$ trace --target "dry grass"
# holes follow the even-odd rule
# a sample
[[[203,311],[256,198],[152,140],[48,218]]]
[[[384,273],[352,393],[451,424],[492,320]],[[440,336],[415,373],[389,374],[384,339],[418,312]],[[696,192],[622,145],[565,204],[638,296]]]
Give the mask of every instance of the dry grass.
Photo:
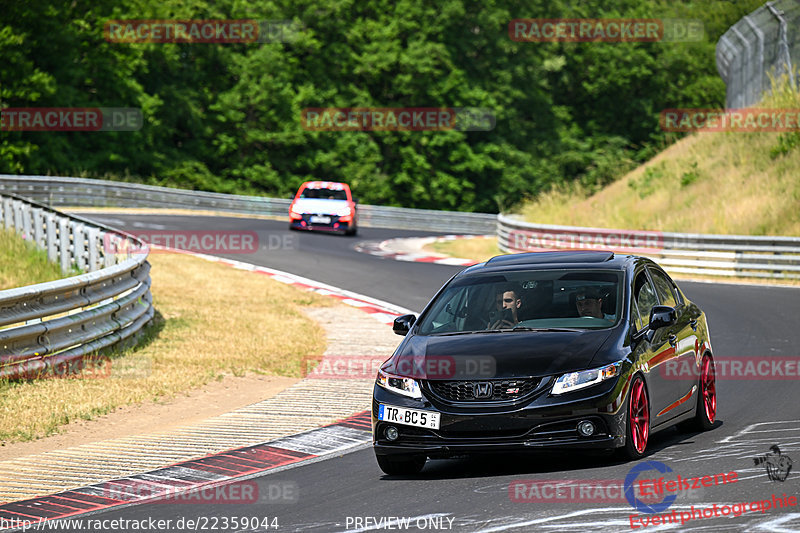
[[[0,229],[0,290],[19,287],[59,279],[64,277],[58,265],[49,262],[46,252],[36,248],[32,243],[24,241],[21,237],[12,230]]]
[[[301,361],[304,355],[323,353],[326,343],[324,330],[300,311],[301,306],[332,306],[330,299],[276,282],[263,275],[242,271],[182,254],[154,254],[150,257],[154,304],[160,316],[150,333],[151,338],[137,349],[113,358],[110,377],[91,379],[57,379],[0,384],[0,441],[31,440],[54,433],[60,426],[79,419],[89,419],[109,412],[120,406],[163,401],[227,375],[239,376],[254,373],[301,377]]]
[[[756,235],[800,235],[800,180],[797,175],[800,164],[800,133],[694,133],[670,147],[653,159],[592,196],[578,188],[553,190],[521,208],[524,218],[530,222],[595,227],[707,233]],[[785,85],[760,107],[800,108],[800,96]]]
[[[430,251],[448,255],[452,257],[470,259],[481,262],[502,254],[498,247],[496,238],[477,237],[475,238],[466,238],[438,241],[424,247]]]

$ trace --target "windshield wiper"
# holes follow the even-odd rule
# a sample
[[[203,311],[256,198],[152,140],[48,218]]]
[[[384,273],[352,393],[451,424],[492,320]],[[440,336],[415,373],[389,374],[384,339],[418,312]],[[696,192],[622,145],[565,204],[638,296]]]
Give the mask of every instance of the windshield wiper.
[[[520,331],[524,331],[528,332],[532,331],[541,332],[572,332],[581,331],[583,330],[572,328],[555,328],[551,327],[545,328],[521,327],[517,327],[513,328],[498,329],[476,330],[452,332],[434,334],[438,336],[452,336],[470,334],[501,333]]]
[[[581,331],[580,329],[572,328],[564,328],[546,327],[542,328],[528,327],[518,327],[513,329],[513,331],[529,331],[552,332],[572,332]]]

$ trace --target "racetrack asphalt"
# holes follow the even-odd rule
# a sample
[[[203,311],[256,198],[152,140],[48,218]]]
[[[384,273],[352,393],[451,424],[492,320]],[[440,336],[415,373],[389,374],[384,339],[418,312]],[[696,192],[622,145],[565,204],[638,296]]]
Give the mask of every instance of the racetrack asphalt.
[[[179,529],[174,528],[179,518],[199,520],[211,531],[273,531],[264,527],[222,528],[224,520],[236,516],[277,518],[278,531],[367,531],[404,528],[405,522],[392,521],[392,516],[411,520],[409,529],[444,529],[456,531],[633,531],[629,515],[641,516],[626,502],[578,502],[557,498],[553,501],[513,501],[508,486],[524,480],[623,480],[634,465],[602,457],[532,454],[430,461],[421,475],[406,478],[384,476],[368,447],[355,452],[254,478],[265,493],[283,483],[298,488],[298,496],[290,501],[242,505],[220,504],[146,504],[94,514],[91,519],[171,519],[173,531],[189,529],[185,521]],[[753,459],[777,443],[785,455],[800,461],[800,391],[797,380],[718,380],[718,422],[710,432],[684,434],[673,428],[652,436],[646,460],[662,462],[684,478],[737,471],[738,482],[679,492],[675,502],[665,513],[759,500],[800,495],[800,473],[795,469],[783,483],[768,479],[764,466],[756,466]],[[353,248],[360,241],[433,234],[422,232],[361,228],[358,237],[290,232],[287,222],[203,216],[127,215],[103,213],[82,215],[128,231],[255,231],[263,248],[252,254],[209,253],[286,271],[420,311],[441,285],[462,267],[395,261],[356,252]],[[682,282],[678,284],[707,314],[715,356],[800,357],[800,288]],[[682,525],[650,526],[645,530],[762,531],[800,531],[800,505],[727,517],[703,518]],[[661,476],[652,470],[646,477]]]

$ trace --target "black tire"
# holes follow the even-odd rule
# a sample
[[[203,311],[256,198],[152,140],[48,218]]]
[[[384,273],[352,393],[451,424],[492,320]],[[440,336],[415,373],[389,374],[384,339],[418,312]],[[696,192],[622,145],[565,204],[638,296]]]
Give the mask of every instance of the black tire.
[[[701,364],[701,374],[698,381],[698,390],[696,407],[694,417],[679,424],[679,428],[685,431],[706,431],[712,428],[716,419],[716,400],[715,377],[715,369],[713,357],[709,354],[705,354]],[[710,370],[710,391],[709,388],[709,377],[707,374]],[[712,402],[713,406],[707,405],[708,402]]]
[[[645,455],[647,443],[649,439],[650,427],[649,398],[643,378],[639,374],[632,379],[628,399],[626,403],[626,434],[625,445],[618,449],[618,456],[624,459],[633,460],[637,460],[641,458]],[[632,405],[635,400],[638,404],[643,396],[645,404],[643,408],[646,414],[646,429],[644,437],[644,447],[637,448],[634,438],[631,420],[631,413]],[[642,396],[637,396],[634,400],[634,392],[640,389]],[[639,406],[633,406],[635,409]],[[639,433],[641,436],[641,429]]]
[[[376,455],[377,462],[382,471],[388,475],[411,475],[418,474],[423,468],[427,459],[425,456],[410,455],[412,456],[396,456]]]

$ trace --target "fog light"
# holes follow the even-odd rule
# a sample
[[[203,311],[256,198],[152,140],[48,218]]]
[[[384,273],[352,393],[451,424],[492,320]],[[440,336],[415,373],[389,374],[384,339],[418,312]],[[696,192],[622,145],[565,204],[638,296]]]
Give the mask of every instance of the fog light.
[[[386,438],[390,441],[395,441],[398,437],[399,436],[397,428],[394,427],[394,426],[390,426],[385,429],[384,433]]]
[[[578,432],[581,436],[588,437],[595,433],[595,426],[592,422],[588,421],[580,421],[577,427]]]

